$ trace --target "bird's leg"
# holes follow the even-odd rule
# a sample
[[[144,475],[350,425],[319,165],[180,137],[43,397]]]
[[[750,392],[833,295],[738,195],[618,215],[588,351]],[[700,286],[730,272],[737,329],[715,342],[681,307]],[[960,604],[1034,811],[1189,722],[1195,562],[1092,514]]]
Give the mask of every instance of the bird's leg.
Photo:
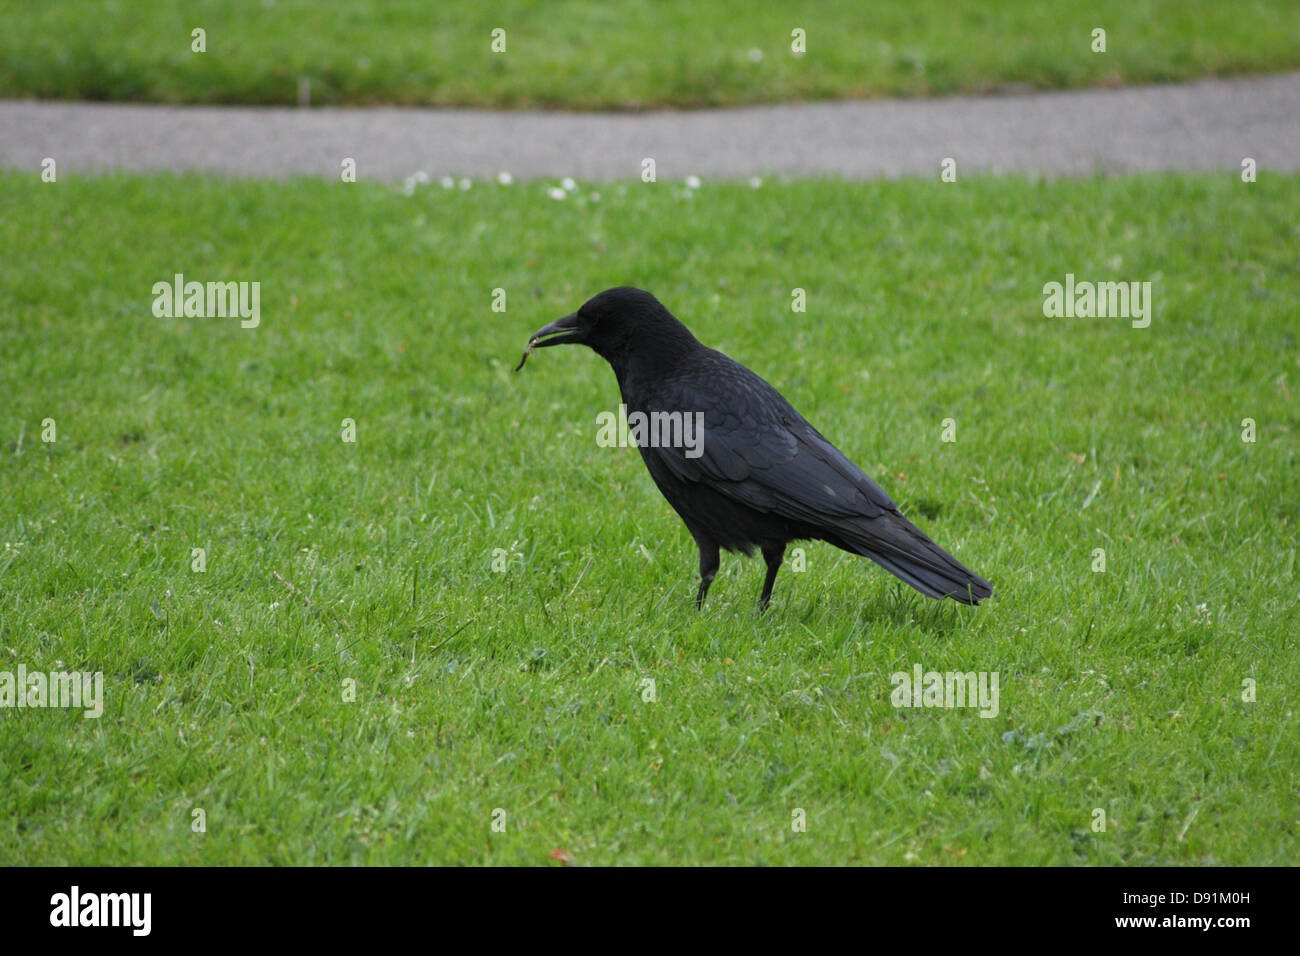
[[[769,603],[774,584],[785,553],[785,543],[779,543],[771,546],[767,545],[762,546],[762,553],[767,566],[765,581],[759,602],[760,611],[766,609]]]
[[[717,573],[720,563],[718,546],[713,542],[696,538],[700,553],[700,574],[701,580],[696,599],[697,609],[701,609],[711,583]]]

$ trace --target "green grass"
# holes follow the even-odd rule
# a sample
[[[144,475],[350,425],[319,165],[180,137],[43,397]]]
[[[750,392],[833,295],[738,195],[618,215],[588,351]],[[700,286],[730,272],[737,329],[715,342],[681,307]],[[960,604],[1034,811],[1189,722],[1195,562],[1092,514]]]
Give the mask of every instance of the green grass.
[[[1006,86],[1056,88],[1159,81],[1300,68],[1300,5],[1288,0],[1055,0],[1049,4],[992,0],[885,0],[865,6],[849,0],[823,0],[780,9],[734,0],[709,4],[679,0],[599,4],[570,0],[546,4],[352,0],[327,4],[301,0],[210,0],[192,5],[159,0],[67,0],[55,3],[0,0],[0,96],[195,103],[297,104],[300,78],[309,80],[312,105],[385,103],[413,105],[635,109],[985,91]],[[191,52],[193,29],[206,30],[206,53]],[[1106,53],[1092,52],[1093,29],[1107,30]],[[506,52],[491,52],[492,30],[506,30]],[[792,53],[792,30],[805,30],[806,54]]]
[[[61,179],[3,174],[0,194],[0,670],[103,670],[107,695],[101,720],[59,710],[0,710],[0,860],[32,863],[543,863],[560,847],[578,863],[1267,864],[1297,859],[1297,502],[1300,177],[1149,177],[1045,183],[1010,178],[940,182],[607,185],[553,202],[542,184],[415,192],[371,184],[233,182],[197,177]],[[632,451],[597,447],[595,416],[618,402],[612,373],[586,349],[547,349],[511,373],[528,334],[601,288],[626,281],[655,291],[699,336],[762,373],[944,545],[995,583],[999,595],[978,610],[927,601],[864,560],[812,543],[805,573],[782,572],[770,612],[755,616],[762,564],[726,555],[703,615],[693,610],[696,550]],[[1041,286],[1065,276],[1153,281],[1157,311],[1148,330],[1117,319],[1044,319]],[[152,317],[151,285],[180,271],[192,279],[260,280],[262,323]],[[999,673],[1000,714],[893,708],[890,674],[924,668]],[[808,290],[807,314],[790,312],[791,288]],[[957,443],[940,441],[942,419],[957,420]],[[507,289],[507,313],[490,311],[495,287]],[[1092,549],[1106,549],[1107,572],[1091,572]],[[1258,422],[1258,442],[1240,440],[1245,417]],[[807,811],[807,833],[791,832],[793,809]],[[191,832],[192,809],[206,811],[207,833]],[[195,547],[207,549],[206,573],[190,570]],[[341,441],[342,419],[357,421],[357,442]],[[506,832],[491,831],[493,808],[508,811]],[[494,548],[510,554],[507,572],[492,572]],[[41,442],[43,419],[56,420],[57,442]]]

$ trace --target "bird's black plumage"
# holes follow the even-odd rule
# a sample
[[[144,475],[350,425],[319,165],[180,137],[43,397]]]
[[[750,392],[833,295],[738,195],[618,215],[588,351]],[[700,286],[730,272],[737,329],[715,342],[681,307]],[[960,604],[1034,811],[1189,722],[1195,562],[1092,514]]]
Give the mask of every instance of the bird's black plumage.
[[[608,361],[615,373],[628,412],[703,414],[703,441],[698,448],[642,444],[638,448],[656,485],[683,520],[699,547],[701,580],[696,601],[702,604],[719,564],[719,549],[763,554],[768,569],[759,604],[766,606],[788,542],[815,538],[871,559],[925,595],[973,604],[992,595],[991,585],[948,554],[902,515],[890,497],[803,418],[770,384],[729,357],[705,346],[647,291],[621,286],[596,295],[575,312],[539,330],[530,341],[525,357],[535,348],[561,344],[586,344]]]

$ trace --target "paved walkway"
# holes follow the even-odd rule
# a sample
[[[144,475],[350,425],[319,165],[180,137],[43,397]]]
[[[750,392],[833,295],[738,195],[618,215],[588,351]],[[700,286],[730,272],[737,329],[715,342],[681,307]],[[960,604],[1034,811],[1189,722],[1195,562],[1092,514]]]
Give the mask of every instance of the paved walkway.
[[[0,101],[0,165],[38,171],[42,157],[55,157],[60,174],[108,170],[197,170],[242,176],[277,177],[299,174],[338,177],[343,157],[356,158],[359,177],[398,180],[422,170],[431,176],[487,177],[506,170],[519,179],[567,176],[602,179],[638,177],[643,157],[655,158],[659,179],[828,174],[854,178],[936,175],[943,157],[955,157],[961,175],[983,172],[1041,173],[1052,176],[1156,170],[1239,170],[1243,156],[1254,157],[1262,170],[1300,170],[1300,72],[1281,76],[1204,81],[1195,84],[1002,96],[803,104],[707,111],[612,114],[497,112],[472,110],[223,108]]]

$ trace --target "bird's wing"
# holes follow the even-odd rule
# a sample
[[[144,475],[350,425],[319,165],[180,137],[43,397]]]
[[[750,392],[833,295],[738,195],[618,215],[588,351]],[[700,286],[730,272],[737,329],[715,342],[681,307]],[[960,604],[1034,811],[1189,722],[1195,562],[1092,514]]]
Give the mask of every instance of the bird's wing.
[[[795,411],[775,389],[749,370],[728,359],[709,363],[707,381],[692,375],[661,383],[655,403],[660,409],[703,413],[703,439],[698,450],[684,447],[643,448],[643,453],[655,456],[672,474],[687,482],[700,482],[756,510],[814,524],[850,517],[875,517],[887,512],[898,513],[892,498]]]

